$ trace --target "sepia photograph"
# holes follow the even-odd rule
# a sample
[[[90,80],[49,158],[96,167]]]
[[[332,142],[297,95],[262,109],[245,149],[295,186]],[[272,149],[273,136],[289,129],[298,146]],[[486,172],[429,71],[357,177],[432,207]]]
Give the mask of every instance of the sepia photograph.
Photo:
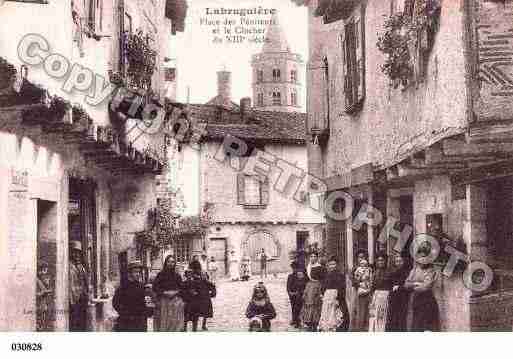
[[[164,337],[176,344],[200,331],[213,342],[227,332],[250,343],[249,332],[274,332],[274,339],[296,340],[326,337],[335,343],[360,338],[359,347],[381,336],[381,345],[398,332],[432,343],[445,333],[506,332],[513,331],[513,0],[0,0],[0,214],[0,331],[9,353],[45,351],[45,334],[57,331],[60,339],[84,340],[65,332],[99,333],[120,343],[130,338],[150,338],[142,332],[175,332],[175,337],[153,334],[154,344]]]

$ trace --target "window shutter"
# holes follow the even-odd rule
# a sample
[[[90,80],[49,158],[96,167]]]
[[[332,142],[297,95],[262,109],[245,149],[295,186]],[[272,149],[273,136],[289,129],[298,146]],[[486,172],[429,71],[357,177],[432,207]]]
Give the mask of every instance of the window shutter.
[[[268,180],[267,176],[263,182],[260,182],[261,194],[261,204],[264,205],[268,205],[269,203],[269,196],[270,198],[269,187],[270,187],[269,178]]]
[[[345,87],[345,91],[346,107],[351,107],[354,103],[354,89],[355,73],[354,69],[355,63],[355,52],[354,25],[352,21],[345,25],[345,58],[346,62],[345,67],[346,76]]]
[[[342,58],[342,72],[343,88],[345,95],[346,93],[345,100],[345,104],[346,108],[349,105],[347,101],[348,81],[347,55],[346,54],[347,48],[346,50],[347,43],[345,38],[346,34],[345,31],[340,37],[341,44]]]
[[[245,204],[245,200],[244,196],[245,192],[245,175],[241,173],[237,174],[237,205],[241,205]]]
[[[355,53],[356,57],[355,66],[355,82],[356,80],[355,89],[355,102],[359,103],[364,100],[365,96],[365,30],[365,24],[363,16],[363,7],[362,12],[355,16]]]

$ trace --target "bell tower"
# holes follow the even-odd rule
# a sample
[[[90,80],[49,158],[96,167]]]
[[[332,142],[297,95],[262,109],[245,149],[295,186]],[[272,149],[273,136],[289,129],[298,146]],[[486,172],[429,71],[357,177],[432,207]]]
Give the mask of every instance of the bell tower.
[[[301,101],[302,95],[302,78],[301,78],[303,63],[301,56],[291,51],[284,32],[279,22],[277,14],[273,14],[266,30],[265,41],[260,53],[253,55],[252,60],[252,77],[253,99],[254,109],[268,111],[300,112],[302,105]]]

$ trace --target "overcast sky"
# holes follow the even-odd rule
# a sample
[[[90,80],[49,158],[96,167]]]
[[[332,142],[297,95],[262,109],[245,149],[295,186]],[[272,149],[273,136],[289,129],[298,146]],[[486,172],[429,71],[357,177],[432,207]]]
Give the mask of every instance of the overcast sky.
[[[307,32],[307,11],[305,7],[298,7],[289,0],[188,0],[189,5],[184,33],[178,33],[176,37],[176,46],[172,57],[177,58],[178,84],[178,101],[183,102],[187,101],[187,87],[190,88],[190,103],[205,103],[217,94],[217,77],[216,72],[224,67],[232,73],[232,100],[238,104],[241,97],[251,96],[251,55],[260,52],[262,45],[248,42],[241,44],[216,44],[212,42],[212,27],[200,25],[201,18],[218,19],[222,20],[226,17],[239,21],[239,15],[217,16],[206,16],[206,8],[252,8],[260,6],[264,8],[277,8],[279,20],[286,35],[292,51],[300,54],[306,63],[308,53]],[[247,16],[248,19],[270,19],[270,15],[265,16]],[[302,104],[306,103],[303,98]],[[307,90],[303,90],[304,95]]]

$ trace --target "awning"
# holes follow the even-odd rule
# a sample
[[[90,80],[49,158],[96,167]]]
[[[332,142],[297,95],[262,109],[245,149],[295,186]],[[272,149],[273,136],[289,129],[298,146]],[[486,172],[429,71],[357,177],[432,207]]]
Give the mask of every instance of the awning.
[[[57,133],[65,144],[74,145],[86,159],[93,162],[97,167],[102,168],[114,174],[127,173],[125,174],[161,173],[164,166],[163,162],[154,154],[137,150],[132,144],[124,142],[124,136],[109,125],[105,126],[96,125],[93,120],[85,110],[77,105],[72,105],[62,98],[49,96],[47,90],[30,83],[27,79],[23,79],[18,92],[14,91],[13,80],[18,72],[4,59],[0,58],[0,74],[10,73],[10,80],[0,82],[0,126],[3,131],[15,132],[22,127],[38,127],[42,131],[35,131],[25,132],[29,137],[31,132],[35,132],[35,139],[45,136],[51,137]],[[0,80],[6,80],[5,76]]]

